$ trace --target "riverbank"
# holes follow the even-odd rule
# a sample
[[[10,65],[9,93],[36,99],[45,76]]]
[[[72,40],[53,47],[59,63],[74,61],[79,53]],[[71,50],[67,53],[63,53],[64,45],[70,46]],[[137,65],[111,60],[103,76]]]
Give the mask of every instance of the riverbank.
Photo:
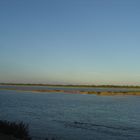
[[[74,90],[69,91],[67,90],[52,89],[54,90],[50,89],[35,89],[31,90],[25,89],[9,88],[0,88],[0,90],[12,90],[24,92],[28,92],[41,93],[62,93],[77,94],[93,94],[103,96],[110,96],[121,95],[125,96],[126,95],[133,95],[140,96],[140,91],[122,91],[124,92],[120,91],[115,91],[117,92],[113,91],[90,91]]]

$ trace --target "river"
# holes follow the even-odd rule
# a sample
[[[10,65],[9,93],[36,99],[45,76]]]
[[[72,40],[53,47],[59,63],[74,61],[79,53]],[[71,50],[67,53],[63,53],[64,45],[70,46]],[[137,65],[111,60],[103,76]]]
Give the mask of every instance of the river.
[[[29,124],[29,129],[33,140],[45,140],[46,137],[50,138],[54,138],[57,140],[105,140],[103,139],[112,140],[140,140],[140,96],[101,96],[85,94],[76,94],[54,93],[40,93],[28,92],[9,90],[0,90],[0,120],[18,121],[22,121]],[[22,87],[25,88],[38,88],[36,87]],[[68,88],[68,90],[72,90],[72,88]],[[102,90],[101,88],[96,90]]]

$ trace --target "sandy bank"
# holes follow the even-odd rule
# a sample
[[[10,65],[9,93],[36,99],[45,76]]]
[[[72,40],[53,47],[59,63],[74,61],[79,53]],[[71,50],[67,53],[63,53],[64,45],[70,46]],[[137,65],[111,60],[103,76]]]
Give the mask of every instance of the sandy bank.
[[[56,89],[57,90],[53,89],[54,90],[50,89],[45,89],[31,90],[22,89],[10,88],[6,88],[4,89],[0,89],[1,90],[12,90],[24,92],[28,92],[41,93],[63,93],[78,94],[93,94],[103,96],[107,96],[122,95],[135,95],[139,96],[140,95],[140,91],[128,91],[120,92],[122,91],[117,92],[111,91],[99,91],[101,92],[97,91],[89,91],[75,90],[68,90],[70,91],[66,90],[62,90]]]

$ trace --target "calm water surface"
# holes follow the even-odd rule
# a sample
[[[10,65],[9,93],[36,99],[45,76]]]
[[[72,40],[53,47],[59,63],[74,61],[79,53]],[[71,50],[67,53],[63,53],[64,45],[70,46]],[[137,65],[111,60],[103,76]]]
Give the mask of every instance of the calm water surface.
[[[51,138],[53,137],[59,140],[102,140],[106,139],[110,140],[140,140],[140,96],[100,96],[92,95],[76,94],[54,93],[42,93],[22,92],[6,90],[0,90],[0,119],[2,120],[6,119],[12,121],[22,121],[29,124],[30,132],[34,140],[43,140],[47,137]]]

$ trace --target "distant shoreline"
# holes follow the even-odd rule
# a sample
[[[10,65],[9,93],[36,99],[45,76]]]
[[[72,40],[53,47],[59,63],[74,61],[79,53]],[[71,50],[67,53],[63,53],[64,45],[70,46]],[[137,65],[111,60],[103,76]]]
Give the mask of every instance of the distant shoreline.
[[[126,95],[133,95],[140,96],[140,91],[115,91],[117,92],[113,91],[89,91],[75,90],[71,91],[58,89],[38,89],[32,90],[24,89],[8,88],[0,88],[0,90],[10,90],[22,92],[27,92],[42,93],[64,93],[68,94],[66,93],[73,94],[92,94],[102,96],[108,96],[121,95],[125,96]]]
[[[80,85],[72,84],[70,85],[66,84],[68,85],[62,84],[37,84],[23,83],[0,83],[1,87],[2,85],[5,86],[3,85],[7,86],[5,85],[10,86],[48,86],[57,87],[55,86],[60,87],[87,87],[91,88],[89,87],[94,88],[94,87],[97,88],[95,87],[99,88],[97,87],[104,88],[140,88],[140,86],[132,85]]]

